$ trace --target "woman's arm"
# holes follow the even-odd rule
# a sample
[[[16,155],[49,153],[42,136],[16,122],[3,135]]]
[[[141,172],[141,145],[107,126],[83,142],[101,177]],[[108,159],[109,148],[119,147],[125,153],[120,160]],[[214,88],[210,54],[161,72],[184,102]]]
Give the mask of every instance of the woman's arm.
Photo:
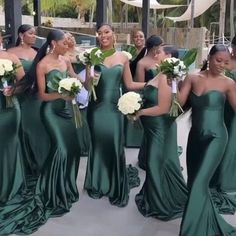
[[[181,106],[183,106],[186,102],[191,91],[192,87],[192,76],[190,75],[188,75],[181,84],[181,85],[177,94],[177,99]]]
[[[230,104],[234,110],[235,114],[236,112],[236,83],[234,81],[230,80],[229,83],[228,90],[227,88],[226,95],[228,100]]]
[[[137,116],[158,116],[163,114],[167,114],[169,112],[171,104],[172,95],[170,86],[168,86],[166,78],[166,76],[162,74],[159,74],[158,77],[158,98],[157,96],[158,101],[158,105],[148,108],[139,110]]]
[[[129,65],[129,62],[127,58],[126,61],[124,63],[123,75],[123,79],[125,86],[128,90],[137,90],[142,89],[145,85],[145,83],[143,82],[135,82],[133,81]]]
[[[37,66],[36,71],[37,78],[38,92],[39,98],[45,101],[50,101],[62,98],[62,96],[58,93],[57,92],[51,93],[46,93],[45,73],[45,69],[43,65],[44,64],[39,63]]]

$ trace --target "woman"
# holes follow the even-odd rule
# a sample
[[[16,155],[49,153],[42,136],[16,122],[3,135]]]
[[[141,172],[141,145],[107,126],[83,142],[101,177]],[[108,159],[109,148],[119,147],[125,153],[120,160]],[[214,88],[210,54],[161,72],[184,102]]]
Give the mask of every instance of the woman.
[[[84,98],[86,95],[88,98],[88,91],[84,88],[83,87],[79,96],[78,94],[78,98],[77,100],[79,104],[80,109],[82,116],[82,123],[83,123],[82,127],[78,128],[77,132],[82,157],[83,156],[87,156],[88,154],[90,143],[90,133],[87,121],[87,102],[84,103],[86,104],[81,104],[80,97],[82,95],[85,101],[88,99]],[[85,70],[85,66],[81,63],[78,61],[77,57],[79,53],[76,49],[75,46],[76,46],[76,42],[74,37],[71,33],[67,32],[68,33],[65,33],[67,39],[68,49],[67,53],[64,55],[68,57],[72,64],[74,70],[76,74],[78,74],[82,71]]]
[[[21,116],[20,109],[17,99],[13,96],[13,103],[11,107],[7,107],[7,98],[12,92],[11,88],[9,87],[4,88],[2,79],[0,79],[0,88],[1,86],[0,95],[0,155],[1,155],[0,162],[0,203],[8,205],[8,201],[12,200],[18,194],[25,189],[25,175],[24,170],[23,159],[19,140],[18,135],[20,124],[20,120]],[[14,55],[8,52],[0,50],[0,59],[5,59],[10,61],[17,66],[15,78],[16,80],[20,80],[24,76],[24,72],[20,62],[18,58]],[[2,38],[0,34],[0,45],[2,42]],[[14,81],[11,81],[12,84]]]
[[[39,175],[43,166],[45,160],[48,154],[50,145],[49,137],[42,122],[40,118],[40,112],[41,102],[36,95],[28,92],[26,92],[18,96],[21,108],[22,116],[21,123],[20,136],[23,152],[25,157],[24,159],[26,167],[26,174],[35,177]],[[35,43],[36,39],[36,34],[35,29],[32,25],[24,24],[18,28],[18,38],[16,42],[16,46],[12,48],[8,49],[8,51],[16,55],[20,60],[24,70],[26,74],[29,71],[37,52],[33,47]]]
[[[96,85],[97,101],[91,101],[88,108],[88,123],[90,128],[91,138],[91,148],[89,154],[85,182],[84,187],[92,198],[101,198],[103,195],[109,197],[111,204],[122,207],[127,205],[129,196],[129,181],[128,176],[130,173],[127,174],[124,151],[123,128],[123,115],[118,111],[117,106],[118,100],[120,96],[120,89],[122,81],[122,77],[125,85],[128,89],[141,89],[144,85],[144,83],[137,83],[133,82],[129,67],[129,60],[125,54],[114,50],[114,53],[110,56],[106,57],[103,63],[99,65],[101,70],[101,77],[97,86]],[[112,28],[109,24],[104,24],[98,28],[98,40],[102,51],[113,49],[114,39],[114,33]],[[137,176],[134,176],[134,181],[137,180]]]
[[[228,141],[224,156],[211,182],[212,192],[214,199],[216,205],[219,211],[223,214],[234,214],[236,210],[236,195],[227,193],[236,193],[236,174],[235,170],[236,166],[236,161],[235,157],[236,157],[235,141],[236,135],[235,137],[236,131],[236,117],[234,111],[230,105],[228,101],[226,101],[225,106],[224,119],[225,117],[225,123],[228,133]],[[228,69],[229,73],[225,73],[235,81],[236,81],[236,37],[233,37],[231,44],[232,50],[230,63]]]
[[[226,98],[236,111],[236,87],[233,81],[224,75],[224,71],[230,62],[230,55],[228,49],[223,45],[215,45],[210,49],[208,61],[209,69],[206,69],[196,74],[189,75],[183,82],[178,97],[179,102],[183,105],[189,96],[190,105],[192,108],[192,126],[189,134],[187,146],[187,170],[189,195],[181,225],[180,236],[212,236],[219,235],[223,236],[230,235],[236,235],[236,229],[224,221],[224,220],[219,214],[212,199],[209,186],[212,178],[223,157],[227,142],[227,133],[224,122],[224,108]]]
[[[177,145],[177,126],[174,118],[168,115],[170,109],[172,97],[171,89],[168,85],[166,75],[160,73],[154,78],[148,81],[144,89],[144,104],[142,109],[138,111],[136,118],[140,117],[141,119],[144,130],[144,135],[146,142],[145,147],[146,173],[146,177],[142,189],[136,196],[135,201],[140,212],[145,216],[151,216],[163,220],[171,220],[182,216],[183,211],[187,198],[187,188],[184,179],[182,175],[178,156]],[[157,56],[160,61],[173,56],[176,53],[177,49],[170,45],[160,46],[156,51]]]
[[[159,48],[163,43],[163,39],[161,37],[154,35],[152,35],[147,39],[146,44],[146,49],[147,53],[142,59],[138,61],[135,76],[135,80],[141,82],[147,82],[152,79],[157,75],[157,70],[156,66],[160,61],[157,52]],[[141,169],[145,170],[146,166],[146,157],[145,159],[146,153],[146,138],[143,134],[140,149],[138,156],[138,164]]]
[[[54,77],[65,78],[68,76],[74,77],[78,76],[74,72],[70,62],[63,55],[67,52],[68,48],[67,41],[64,32],[57,30],[53,30],[49,32],[46,43],[39,50],[34,62],[30,75],[34,78],[37,78],[38,96],[44,101],[41,108],[41,117],[50,138],[51,147],[44,166],[37,183],[36,192],[41,196],[46,207],[52,209],[52,215],[62,214],[70,209],[72,203],[78,200],[79,194],[77,189],[76,180],[78,172],[80,153],[77,137],[75,125],[73,121],[73,115],[71,109],[71,97],[65,97],[57,92],[53,91],[48,87],[48,83],[54,79]],[[49,53],[46,54],[48,47],[50,47]]]

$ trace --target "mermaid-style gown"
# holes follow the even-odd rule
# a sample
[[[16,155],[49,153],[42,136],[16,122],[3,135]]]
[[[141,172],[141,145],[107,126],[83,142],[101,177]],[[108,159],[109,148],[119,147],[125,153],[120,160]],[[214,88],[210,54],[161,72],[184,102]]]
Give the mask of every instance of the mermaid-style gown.
[[[78,200],[79,194],[77,189],[76,180],[78,172],[80,157],[80,152],[76,130],[73,118],[71,103],[61,99],[48,102],[43,102],[41,109],[42,120],[49,135],[51,146],[49,153],[38,180],[36,188],[36,193],[40,195],[47,209],[52,209],[52,215],[60,215],[66,212],[70,209],[72,203]],[[56,69],[49,72],[46,76],[46,83],[56,77],[66,78],[67,72],[63,73]],[[47,93],[51,92],[49,88],[47,88]]]
[[[229,236],[236,236],[236,229],[227,223],[219,214],[214,204],[209,187],[211,180],[217,168],[222,160],[227,143],[227,132],[224,123],[224,115],[225,95],[219,91],[215,90],[211,90],[199,96],[193,93],[190,94],[190,102],[192,109],[192,126],[189,134],[187,148],[187,170],[188,178],[189,196],[182,221],[181,225],[180,234],[182,236]]]
[[[6,107],[6,98],[1,91],[0,94],[0,158],[0,205],[7,205],[7,202],[14,198],[18,193],[26,187],[25,182],[25,175],[24,170],[23,159],[21,150],[20,141],[18,135],[20,124],[20,120],[21,116],[19,104],[16,98],[13,98],[13,107]],[[0,78],[0,87],[2,87],[2,83]]]
[[[236,151],[235,147],[236,133],[236,117],[235,113],[230,105],[228,101],[226,101],[225,106],[225,110],[224,115],[225,123],[228,133],[228,141],[224,155],[222,160],[212,180],[212,192],[214,197],[214,201],[218,209],[221,213],[228,214],[234,214],[236,210],[236,170],[235,172],[236,166]],[[233,80],[236,81],[236,71],[230,71],[230,75]],[[230,192],[235,194],[226,194]]]
[[[144,135],[146,142],[145,146],[146,154],[146,176],[145,181],[141,190],[136,196],[135,199],[139,211],[145,216],[151,216],[163,220],[169,220],[181,217],[187,200],[187,187],[181,172],[181,169],[178,156],[177,139],[177,126],[174,118],[169,116],[168,114],[153,117],[151,116],[142,116],[141,119],[144,130]],[[147,85],[144,89],[144,108],[152,107],[158,104],[157,98],[158,90],[157,88],[151,85]]]
[[[141,169],[145,170],[146,168],[146,139],[145,135],[142,134],[141,138],[142,138],[141,144],[138,156],[138,164]],[[158,69],[150,69],[147,71],[145,71],[145,81],[146,83],[152,79],[156,76],[158,71],[156,70]]]
[[[20,94],[19,98],[21,109],[22,116],[21,117],[21,121],[20,138],[23,152],[24,156],[24,160],[26,168],[26,175],[33,175],[34,177],[39,175],[49,152],[50,144],[49,140],[50,140],[45,128],[40,117],[40,108],[43,102],[38,98],[36,94]],[[29,71],[32,61],[21,59],[21,62],[26,74]]]
[[[91,101],[88,108],[88,122],[91,134],[91,148],[89,154],[85,182],[84,187],[92,198],[100,198],[103,196],[107,196],[112,204],[122,207],[127,205],[129,197],[129,182],[128,178],[129,174],[126,169],[126,164],[124,150],[123,123],[123,115],[117,110],[117,105],[121,92],[120,88],[123,69],[123,65],[118,64],[110,68],[100,64],[102,74],[98,86],[96,87],[97,101]]]

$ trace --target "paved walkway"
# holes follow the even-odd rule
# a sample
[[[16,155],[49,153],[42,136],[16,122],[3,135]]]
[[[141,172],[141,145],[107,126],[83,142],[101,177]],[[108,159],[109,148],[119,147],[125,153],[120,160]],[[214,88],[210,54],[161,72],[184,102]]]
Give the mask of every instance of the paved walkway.
[[[84,191],[83,193],[83,184],[86,167],[86,158],[82,158],[78,178],[78,186],[80,193],[80,200],[72,206],[71,212],[62,217],[51,219],[35,233],[32,236],[145,236],[177,236],[179,231],[180,219],[167,222],[163,222],[152,218],[144,218],[138,211],[134,202],[134,198],[141,186],[132,190],[130,194],[130,200],[128,206],[124,208],[120,208],[110,205],[108,199],[104,198],[98,200],[90,199]],[[183,172],[186,178],[185,156],[184,153],[186,149],[186,141],[190,125],[189,120],[189,114],[188,114],[178,120],[178,144],[183,146],[183,153],[180,158],[181,164],[184,168]],[[137,166],[137,159],[138,149],[126,149],[127,162]],[[227,221],[236,226],[236,215],[232,216],[226,216]],[[140,177],[142,181],[142,185],[146,173],[140,169],[139,170]]]

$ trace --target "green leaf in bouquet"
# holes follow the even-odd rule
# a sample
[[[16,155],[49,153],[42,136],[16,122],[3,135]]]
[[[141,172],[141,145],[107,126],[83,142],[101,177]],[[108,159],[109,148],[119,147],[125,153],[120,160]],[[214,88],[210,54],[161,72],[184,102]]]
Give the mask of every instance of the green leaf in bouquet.
[[[193,48],[191,49],[190,49],[184,54],[183,59],[182,59],[184,63],[187,68],[195,61],[197,56],[198,50],[197,48]]]
[[[229,70],[227,70],[229,69],[225,70],[225,75],[230,78],[234,80],[236,80],[236,76]]]
[[[127,44],[123,44],[121,47],[121,51],[125,51],[130,53],[132,55],[132,59],[134,59],[137,55],[137,50],[135,46],[133,45]]]

